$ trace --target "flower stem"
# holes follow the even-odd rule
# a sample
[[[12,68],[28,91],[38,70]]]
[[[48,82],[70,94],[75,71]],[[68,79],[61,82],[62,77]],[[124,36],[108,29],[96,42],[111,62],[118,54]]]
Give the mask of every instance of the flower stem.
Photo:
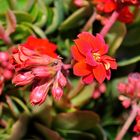
[[[122,140],[128,129],[134,120],[137,114],[138,108],[139,107],[135,104],[132,105],[132,110],[128,118],[120,131],[117,135],[115,139],[116,140]]]
[[[68,98],[71,99],[77,95],[85,86],[85,85],[82,81],[81,79],[80,79],[76,87],[69,93]]]
[[[89,30],[89,29],[92,25],[93,23],[96,19],[96,14],[97,16],[96,10],[94,10],[93,13],[83,28],[82,31],[86,31]]]
[[[116,21],[119,15],[120,14],[116,11],[114,11],[109,19],[105,25],[100,32],[100,33],[104,38],[105,36],[109,31],[110,29]]]

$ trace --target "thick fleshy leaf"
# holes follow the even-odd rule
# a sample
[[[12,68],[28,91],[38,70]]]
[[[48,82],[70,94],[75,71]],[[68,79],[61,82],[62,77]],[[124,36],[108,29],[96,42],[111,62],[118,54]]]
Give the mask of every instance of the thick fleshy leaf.
[[[59,28],[60,31],[63,31],[71,29],[75,27],[75,25],[78,25],[79,21],[83,19],[83,17],[87,17],[87,15],[90,15],[92,11],[92,7],[90,7],[86,6],[88,7],[83,7],[77,10],[72,14],[65,20],[64,19],[64,23],[63,21]],[[89,11],[90,9],[90,13]]]
[[[105,80],[106,76],[106,72],[105,68],[103,64],[98,64],[98,66],[97,66],[93,69],[93,73],[95,78],[100,84]]]
[[[72,46],[71,49],[72,55],[75,60],[80,61],[84,59],[85,59],[85,58],[79,51],[77,47],[78,46]]]
[[[114,56],[116,52],[121,45],[121,44],[123,41],[125,37],[126,33],[126,28],[125,24],[120,22],[116,22],[111,29],[107,35],[108,39],[109,49],[109,54],[113,56],[113,54]],[[130,40],[129,42],[131,42]]]
[[[7,25],[6,34],[9,35],[15,31],[16,29],[16,18],[13,12],[14,11],[8,10],[7,14],[6,15],[7,21]]]
[[[58,133],[52,130],[41,124],[37,123],[34,124],[36,128],[40,133],[41,134],[43,135],[45,139],[50,140],[64,140]]]
[[[74,65],[73,70],[75,75],[80,76],[84,76],[90,74],[92,72],[92,68],[91,70],[90,66],[89,66],[83,61],[79,61],[81,62],[78,62]]]
[[[76,139],[81,140],[96,140],[96,135],[95,137],[94,133],[80,131],[74,130],[59,130],[59,131],[65,139],[74,140],[78,140]]]
[[[67,113],[61,113],[57,115],[54,119],[53,123],[53,127],[56,129],[74,130],[87,130],[93,128],[98,122],[99,124],[99,119],[97,114],[93,112],[89,111],[75,111],[77,112]],[[87,123],[82,123],[85,122]]]

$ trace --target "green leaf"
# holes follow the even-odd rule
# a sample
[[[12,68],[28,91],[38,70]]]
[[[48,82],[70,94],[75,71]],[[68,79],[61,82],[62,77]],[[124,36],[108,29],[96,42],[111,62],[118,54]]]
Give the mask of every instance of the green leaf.
[[[140,56],[137,56],[130,59],[124,60],[123,60],[119,62],[118,61],[118,66],[122,67],[125,66],[135,63],[140,61]]]
[[[8,10],[7,14],[6,12],[7,23],[6,34],[9,35],[15,31],[16,27],[16,18],[13,12],[14,11]]]
[[[36,34],[42,38],[46,38],[46,36],[43,31],[42,29],[35,25],[30,23],[25,22],[23,23],[22,24],[32,29]]]
[[[72,28],[76,26],[74,25],[77,25],[79,22],[80,21],[90,13],[89,11],[89,7],[83,7],[77,10],[73,13],[65,20],[64,21],[60,26],[59,29],[61,31],[67,30]]]
[[[98,124],[98,125],[95,126],[91,131],[96,137],[97,140],[107,140],[107,136],[105,132],[102,127]]]
[[[88,103],[86,102],[92,98],[92,95],[94,90],[94,86],[96,85],[92,84],[90,85],[88,85],[84,87],[84,88],[76,97],[72,98],[71,102],[74,106],[79,107],[80,107],[86,103]]]
[[[48,26],[45,32],[47,34],[49,34],[55,31],[58,27],[63,19],[63,15],[64,17],[63,13],[62,0],[56,0],[54,2],[54,4],[55,8],[54,6],[53,11],[54,13],[52,22],[50,26]]]
[[[111,29],[108,35],[107,34],[108,40],[109,50],[109,54],[113,56],[113,54],[114,56],[117,50],[120,46],[126,34],[126,28],[125,24],[120,22],[116,22]]]
[[[53,123],[53,127],[56,129],[74,130],[87,130],[92,128],[99,122],[99,118],[97,114],[93,112],[89,111],[75,111],[77,112],[67,113],[61,113],[57,115],[54,119]],[[87,123],[82,123],[85,122]]]
[[[12,129],[11,135],[9,139],[10,140],[21,140],[22,138],[25,134],[27,130],[28,122],[29,124],[30,117],[25,114],[22,114],[20,117],[13,126]]]
[[[59,131],[63,137],[65,137],[66,140],[96,140],[96,136],[94,134],[86,132],[74,130],[59,130]]]
[[[29,14],[25,12],[21,11],[14,11],[14,13],[16,17],[17,23],[25,22],[29,22],[32,23],[33,21],[33,17]]]
[[[50,140],[65,140],[61,137],[60,136],[57,132],[56,132],[46,127],[45,126],[38,123],[34,123],[35,126],[38,131],[43,135],[45,139]]]

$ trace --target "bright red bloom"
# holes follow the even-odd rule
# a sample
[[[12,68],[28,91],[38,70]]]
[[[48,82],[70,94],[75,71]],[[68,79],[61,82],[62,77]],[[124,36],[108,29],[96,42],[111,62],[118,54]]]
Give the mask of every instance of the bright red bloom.
[[[78,39],[74,40],[74,41],[76,45],[71,48],[72,53],[73,57],[76,61],[76,63],[73,68],[74,74],[78,76],[82,76],[83,77],[83,81],[88,84],[92,82],[94,78],[100,83],[102,83],[105,79],[106,77],[109,81],[111,74],[110,68],[111,69],[116,69],[117,67],[116,60],[113,58],[109,56],[105,55],[108,51],[108,47],[107,44],[105,44],[103,37],[99,34],[98,33],[96,37],[91,34],[87,32],[83,32],[78,35]]]
[[[57,54],[55,53],[57,46],[54,44],[48,41],[50,40],[46,39],[39,39],[32,36],[28,37],[27,41],[23,44],[21,45],[29,49],[36,51],[41,54],[45,54],[51,57],[52,57],[56,58],[57,56]]]
[[[125,23],[129,23],[133,22],[134,16],[132,12],[130,10],[128,6],[126,6],[120,10],[118,20]]]
[[[116,2],[113,0],[93,0],[93,3],[96,4],[96,7],[98,11],[106,13],[109,13],[115,10],[116,10],[117,6]]]

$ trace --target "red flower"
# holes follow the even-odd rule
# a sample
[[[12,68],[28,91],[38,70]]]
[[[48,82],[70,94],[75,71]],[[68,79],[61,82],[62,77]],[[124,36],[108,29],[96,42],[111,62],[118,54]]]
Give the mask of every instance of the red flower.
[[[96,7],[98,11],[106,13],[109,13],[115,10],[116,10],[117,6],[116,2],[113,0],[93,0],[93,3],[96,4]]]
[[[130,10],[128,6],[126,6],[120,10],[118,20],[125,23],[129,23],[133,22],[134,16],[132,12]]]
[[[105,43],[103,37],[99,34],[98,33],[96,37],[91,34],[87,32],[84,32],[82,33],[78,35],[78,39],[74,40],[74,41],[76,45],[71,48],[72,53],[73,57],[76,61],[76,63],[73,68],[74,72],[75,75],[84,77],[83,78],[83,81],[88,84],[92,82],[94,78],[100,83],[102,83],[105,79],[106,77],[109,81],[111,74],[110,68],[112,69],[116,69],[117,67],[117,65],[115,59],[109,56],[105,55],[108,51],[108,47]]]
[[[48,41],[50,40],[46,39],[39,39],[32,36],[30,36],[29,38],[28,36],[27,42],[21,45],[29,49],[36,51],[41,54],[45,54],[55,58],[57,57],[57,53],[56,55],[55,51],[57,47],[56,45]]]

